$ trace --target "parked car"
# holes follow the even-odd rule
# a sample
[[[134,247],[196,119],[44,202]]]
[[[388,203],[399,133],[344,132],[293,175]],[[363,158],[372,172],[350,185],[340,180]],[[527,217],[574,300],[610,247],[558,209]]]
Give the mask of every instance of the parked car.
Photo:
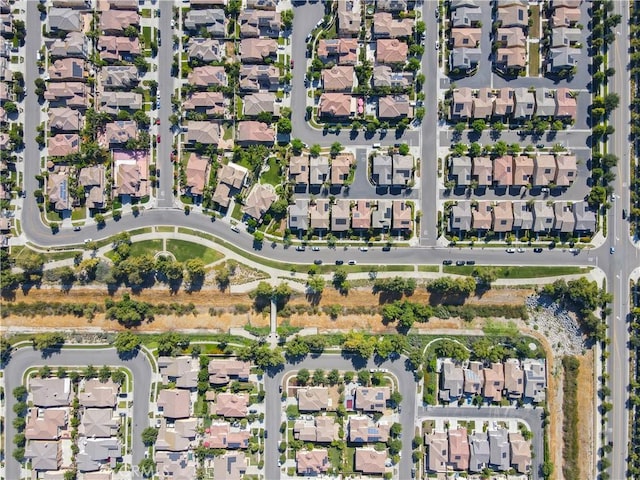
[[[337,265],[343,265],[344,263],[344,261],[342,260],[336,260],[335,263]]]
[[[310,249],[313,251],[318,251],[321,249],[317,246],[314,246]]]
[[[81,231],[81,227],[79,226],[74,226],[73,231]]]
[[[302,245],[300,245],[296,247],[296,251],[305,251],[306,249],[306,247]]]
[[[511,253],[509,254],[515,253],[516,250],[512,248],[507,248],[506,251],[506,253]]]
[[[435,12],[435,17],[437,20],[440,16],[439,8],[438,10],[436,7]]]
[[[467,260],[466,263],[466,265],[475,265],[476,262],[473,260]]]
[[[438,50],[439,50],[440,45],[439,42],[435,42],[435,49]]]
[[[627,215],[626,211],[624,208],[622,211],[622,219],[626,219]]]
[[[610,254],[614,254],[615,252],[615,247],[610,247]]]
[[[525,251],[525,249],[524,249],[520,247],[520,248],[517,249],[517,252],[520,253],[524,253]]]
[[[347,263],[350,265],[355,265],[358,263],[354,260],[351,260]]]
[[[463,266],[467,263],[466,262],[462,260],[458,260],[457,262],[456,260],[456,266]]]
[[[391,247],[389,246],[384,246],[383,248],[382,246],[382,251],[385,252],[387,252],[391,250]]]
[[[317,260],[314,260],[314,264],[316,265],[320,265],[324,262],[323,261],[319,259],[315,259]]]
[[[359,250],[362,252],[366,252],[368,251],[368,247],[359,247]]]
[[[161,143],[161,136],[159,135],[157,135],[157,139],[156,140],[158,144]]]
[[[453,261],[451,260],[443,260],[443,265],[452,265]]]
[[[235,232],[235,233],[239,233],[240,231],[240,229],[235,225],[231,227],[231,230]]]
[[[543,249],[539,247],[537,247],[533,249],[534,253],[542,253],[543,251]]]

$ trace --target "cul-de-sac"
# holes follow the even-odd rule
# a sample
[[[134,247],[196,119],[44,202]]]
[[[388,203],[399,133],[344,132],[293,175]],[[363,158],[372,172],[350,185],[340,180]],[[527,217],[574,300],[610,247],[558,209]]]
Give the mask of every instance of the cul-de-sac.
[[[640,477],[640,2],[633,0],[0,0],[0,480],[270,480],[314,477],[323,479],[620,480]]]

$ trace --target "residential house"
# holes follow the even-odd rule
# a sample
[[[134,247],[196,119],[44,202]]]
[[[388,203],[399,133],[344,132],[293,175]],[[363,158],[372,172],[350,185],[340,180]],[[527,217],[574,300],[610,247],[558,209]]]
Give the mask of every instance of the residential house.
[[[349,441],[355,443],[369,443],[388,442],[390,431],[391,426],[389,422],[385,421],[380,421],[375,424],[369,416],[361,415],[363,416],[350,416],[348,421],[349,435]]]
[[[317,449],[309,450],[303,449],[296,452],[297,473],[306,476],[316,476],[321,475],[328,471],[331,465],[330,464],[328,454],[326,449]]]
[[[568,47],[563,48],[550,48],[547,60],[547,71],[551,73],[557,73],[566,70],[572,69],[577,66],[581,56],[581,50],[579,49]]]
[[[473,98],[473,118],[480,119],[486,119],[490,118],[493,114],[494,102],[494,96],[490,88],[482,88],[477,91],[477,96]]]
[[[412,224],[413,220],[412,216],[412,210],[410,206],[406,201],[402,200],[393,200],[392,213],[393,217],[392,228],[394,230],[401,230],[407,232],[412,231]]]
[[[582,38],[582,34],[581,30],[577,28],[562,27],[552,28],[551,42],[550,47],[553,48],[572,47],[576,48],[576,47],[580,42]]]
[[[353,205],[351,214],[352,224],[352,229],[368,230],[371,226],[371,201],[365,200],[360,199],[355,201]]]
[[[496,186],[507,187],[513,185],[513,157],[510,155],[505,155],[494,159],[493,164],[493,181]]]
[[[498,90],[494,102],[494,116],[502,118],[506,118],[511,116],[514,112],[515,92],[513,88],[503,87]]]
[[[114,158],[115,167],[114,172],[116,188],[115,193],[117,195],[139,198],[148,195],[149,161],[149,153],[146,151],[136,151],[132,152],[124,151],[115,151]]]
[[[278,0],[247,0],[246,4],[248,8],[253,8],[267,10],[275,10],[278,4]]]
[[[279,104],[276,103],[277,99],[276,95],[271,92],[258,92],[243,96],[243,112],[245,116],[256,116],[262,113],[269,113],[273,115],[279,115],[280,111]]]
[[[373,36],[377,38],[405,38],[412,35],[414,26],[414,19],[407,17],[398,19],[394,18],[392,14],[387,12],[379,12],[374,14],[373,19]]]
[[[509,446],[508,437],[508,431],[502,427],[495,430],[489,430],[488,433],[490,449],[490,459],[489,466],[494,470],[504,471],[510,468]]]
[[[86,84],[81,82],[49,82],[43,97],[50,102],[51,107],[67,107],[77,109],[86,109],[89,103],[89,97],[90,91]]]
[[[428,460],[426,470],[430,472],[447,472],[447,467],[449,455],[448,448],[448,437],[446,432],[432,432],[432,433],[425,435],[425,444],[428,448]]]
[[[103,89],[124,89],[128,90],[133,88],[138,85],[139,80],[138,69],[132,65],[120,65],[116,66],[105,66],[100,69],[100,84]]]
[[[318,157],[311,157],[309,163],[310,174],[309,181],[310,185],[322,185],[329,180],[329,174],[330,170],[329,159],[323,155]]]
[[[377,10],[386,11],[390,11],[397,12],[406,11],[408,7],[408,3],[407,0],[378,0],[376,3]]]
[[[552,117],[555,115],[556,105],[555,96],[553,91],[547,88],[536,88],[536,117]]]
[[[245,382],[249,380],[250,364],[247,362],[236,360],[224,359],[226,360],[211,360],[208,365],[209,383],[215,386],[220,386],[228,384],[232,379]],[[233,185],[237,184],[237,180],[242,176],[241,184],[244,179],[244,175],[240,175],[235,169],[240,168],[234,165],[230,164],[225,166],[233,168],[231,174],[223,175],[219,173],[219,178],[225,178],[225,181],[230,181]],[[223,172],[224,174],[224,165]]]
[[[386,472],[385,464],[387,460],[387,451],[378,451],[372,448],[355,448],[355,470],[370,475],[380,475]]]
[[[318,42],[318,47],[317,51],[318,57],[323,63],[333,62],[340,65],[355,65],[358,58],[358,39],[340,38],[338,39],[320,39]]]
[[[305,153],[300,155],[295,155],[290,157],[288,178],[296,185],[308,185],[309,181],[309,156]]]
[[[318,230],[327,230],[330,225],[330,201],[327,199],[317,199],[314,204],[311,204],[310,211],[310,228]]]
[[[546,365],[544,359],[525,359],[523,362],[523,368],[525,376],[525,384],[524,397],[533,401],[534,402],[540,402],[544,400],[546,388]]]
[[[492,362],[491,364],[483,369],[484,379],[483,396],[487,399],[493,402],[500,402],[502,398],[502,391],[504,388],[504,368],[502,362]]]
[[[554,182],[556,186],[563,187],[567,187],[571,185],[575,179],[577,174],[577,161],[575,155],[564,155],[557,155],[555,159],[557,168]]]
[[[189,392],[185,390],[171,389],[162,389],[158,395],[157,403],[159,411],[162,413],[165,418],[176,419],[189,418],[191,411],[191,402]]]
[[[328,389],[325,387],[304,387],[297,390],[298,407],[301,412],[317,412],[326,410],[331,406]]]
[[[245,201],[242,209],[243,213],[259,221],[269,209],[278,197],[274,190],[273,186],[266,184],[257,184],[250,192]]]
[[[510,464],[518,473],[527,474],[531,471],[531,462],[532,458],[530,441],[525,440],[523,436],[520,432],[512,432],[508,434],[508,438],[510,449],[510,453],[511,459]]]
[[[63,8],[53,7],[48,10],[47,20],[48,32],[56,34],[61,31],[68,32],[83,32],[84,24],[82,12],[69,8]]]
[[[260,64],[258,65],[242,65],[240,72],[240,86],[241,90],[250,91],[268,90],[273,91],[279,89],[280,77],[278,68],[273,65],[266,65]]]
[[[269,38],[243,38],[240,43],[240,58],[243,63],[259,63],[264,61],[269,58],[275,58],[278,46],[276,40]]]
[[[350,92],[354,85],[354,80],[355,76],[354,71],[354,67],[349,65],[341,66],[335,65],[331,68],[322,70],[322,79],[323,89],[327,91]]]
[[[0,35],[8,39],[14,37],[13,20],[13,15],[10,13],[0,13]]]
[[[162,417],[155,446],[155,451],[170,451],[172,452],[185,451],[194,446],[197,433],[198,420],[194,418],[178,419],[168,425],[166,419]]]
[[[373,68],[373,87],[379,87],[402,88],[407,88],[413,84],[414,76],[412,72],[394,72],[390,66],[386,65],[375,65]]]
[[[453,89],[453,98],[451,114],[451,118],[454,120],[464,120],[472,117],[473,98],[472,89],[465,87]]]
[[[351,36],[356,36],[360,33],[361,17],[361,0],[346,0],[338,3],[337,21],[338,29],[338,35],[344,37]]]
[[[464,27],[462,28],[452,28],[450,34],[450,40],[452,48],[475,48],[479,46],[482,35],[482,31],[481,28],[476,28]]]
[[[347,118],[355,114],[356,108],[356,100],[353,96],[341,93],[322,93],[319,100],[318,113],[320,117]]]
[[[99,36],[97,50],[102,60],[111,61],[132,60],[134,55],[138,55],[141,54],[141,50],[139,40],[137,37],[132,38],[113,36],[103,36]]]
[[[472,211],[472,228],[475,230],[481,230],[486,231],[491,230],[492,226],[492,209],[491,202],[487,201],[478,201],[476,209]]]
[[[379,186],[389,186],[392,184],[393,174],[392,158],[390,155],[382,154],[376,154],[372,160],[372,180]]]
[[[596,213],[594,212],[586,201],[581,201],[573,204],[573,210],[575,221],[574,231],[581,233],[591,233],[596,231]]]
[[[412,108],[410,104],[411,103],[408,95],[388,95],[379,97],[378,102],[378,118],[383,119],[398,119],[412,116]]]
[[[207,66],[194,67],[189,73],[187,79],[189,84],[199,88],[218,87],[223,87],[228,85],[228,80],[227,75],[223,66]]]
[[[335,417],[322,415],[314,417],[312,421],[300,419],[294,422],[293,433],[295,439],[301,440],[306,442],[323,443],[331,443],[339,438],[340,425],[335,421]]]
[[[513,177],[513,185],[529,185],[533,183],[534,173],[534,166],[535,164],[534,159],[528,156],[520,155],[513,159],[514,172]]]
[[[79,433],[89,438],[107,438],[118,435],[118,431],[120,424],[119,417],[114,415],[114,410],[107,408],[85,408],[82,413],[82,418],[79,430]]]
[[[392,185],[409,186],[413,178],[413,170],[414,166],[413,157],[410,155],[406,155],[394,154],[392,162],[393,170]]]
[[[78,179],[78,183],[85,189],[86,206],[91,209],[103,209],[105,202],[105,193],[104,191],[106,183],[105,167],[102,165],[97,165],[95,166],[85,167],[81,169]]]
[[[46,179],[46,188],[48,200],[52,208],[57,211],[69,210],[71,208],[71,204],[69,196],[69,175],[67,171],[59,171],[50,173]]]
[[[472,218],[471,201],[458,201],[457,204],[452,206],[451,210],[449,227],[450,231],[465,232],[471,230]]]
[[[573,214],[571,203],[564,201],[558,201],[553,204],[555,218],[554,225],[554,230],[563,233],[571,233],[574,231],[575,223],[574,212]]]
[[[571,8],[578,8],[584,0],[551,0],[551,8],[554,9],[562,7]]]
[[[456,157],[458,156],[449,158],[449,174],[450,178],[455,178],[457,186],[467,186],[471,184],[472,163],[471,158],[467,156]]]
[[[100,16],[99,27],[103,34],[110,35],[122,35],[127,28],[131,26],[138,27],[140,23],[140,17],[137,11],[130,10],[126,10],[108,9],[110,10],[103,11]]]
[[[501,27],[511,27],[528,28],[528,19],[529,19],[527,3],[523,0],[512,0],[506,3],[498,4],[497,13],[497,20]]]
[[[503,48],[526,47],[527,39],[522,28],[518,27],[501,27],[497,29],[495,41],[500,43],[500,46]]]
[[[482,57],[482,50],[479,48],[466,48],[456,48],[451,50],[449,58],[449,64],[450,70],[455,71],[453,72],[460,71],[467,72],[476,68],[477,65]]]
[[[580,22],[581,18],[581,13],[579,8],[567,7],[559,7],[554,9],[552,14],[551,21],[551,25],[553,29],[560,27],[574,27]]]
[[[461,6],[457,8],[450,7],[451,12],[451,21],[452,27],[465,27],[478,26],[482,20],[482,14],[480,8],[475,5],[473,6]]]
[[[209,159],[205,158],[194,152],[191,152],[187,162],[186,173],[186,182],[183,186],[191,196],[199,196],[203,195],[205,187],[209,178]]]
[[[557,168],[555,159],[553,155],[543,154],[538,154],[534,159],[534,163],[533,186],[546,186],[555,181]]]
[[[376,50],[375,55],[376,62],[389,64],[400,63],[404,63],[407,61],[408,51],[408,44],[396,38],[392,39],[380,39],[376,41]]]
[[[24,433],[25,438],[30,441],[37,440],[58,440],[61,436],[61,432],[67,428],[68,414],[66,409],[55,409],[51,408],[47,409],[32,408],[28,416]]]
[[[238,131],[236,139],[236,142],[241,145],[246,144],[273,144],[275,137],[275,130],[265,123],[256,121],[240,121],[238,124]]]
[[[238,15],[238,21],[240,25],[240,32],[242,37],[268,37],[277,38],[282,28],[281,16],[279,12],[250,9],[245,9]]]
[[[470,435],[469,436],[470,453],[469,462],[469,470],[472,472],[481,472],[490,462],[490,446],[487,434],[486,432],[477,431]]]
[[[221,62],[226,56],[226,47],[224,41],[222,40],[206,38],[190,38],[187,44],[187,52],[189,59],[197,59],[203,62]]]
[[[237,192],[241,190],[248,173],[246,168],[233,163],[228,163],[219,168],[217,174],[217,185],[213,195],[212,200],[223,208],[229,207],[231,197]],[[229,380],[225,370],[218,366],[214,367],[212,374],[212,367],[210,363],[209,367],[210,381],[213,385],[226,384]],[[249,373],[249,366],[242,367],[235,363],[229,367],[231,372],[235,372],[237,368],[242,368],[241,373],[241,379],[247,380]],[[236,362],[240,364],[245,362]]]
[[[186,30],[193,31],[199,31],[204,28],[211,36],[217,38],[224,37],[226,34],[226,15],[224,9],[192,9],[188,11],[184,20],[184,26]]]
[[[288,225],[291,231],[306,231],[309,227],[309,201],[306,199],[296,199],[295,204],[288,206]]]
[[[248,462],[244,452],[227,452],[222,455],[215,456],[213,460],[213,466],[215,477],[216,479],[225,480],[241,480],[244,476],[248,467]],[[195,470],[194,473],[186,478],[196,478]],[[178,474],[183,472],[175,472]]]
[[[515,107],[513,116],[516,118],[531,118],[534,114],[535,104],[535,100],[534,93],[523,87],[519,87],[514,89],[515,97]]]
[[[55,60],[48,70],[50,81],[74,81],[81,82],[86,80],[88,74],[86,70],[86,65],[84,59],[72,58],[64,58]]]
[[[515,47],[511,48],[498,48],[494,58],[494,65],[498,68],[506,71],[524,69],[527,64],[527,53],[526,47]]]
[[[104,136],[100,144],[108,148],[111,146],[116,144],[123,145],[127,143],[127,141],[137,139],[138,131],[138,127],[136,121],[132,120],[118,120],[107,123],[104,128]]]
[[[383,199],[377,201],[377,207],[372,213],[372,228],[377,229],[384,230],[388,230],[391,228],[392,214],[392,201],[390,200]]]
[[[60,157],[80,152],[79,151],[79,134],[63,133],[64,134],[59,134],[48,137],[47,150],[48,157]]]
[[[545,232],[549,233],[553,228],[555,218],[553,208],[545,202],[541,201],[536,201],[533,206],[533,213],[534,221],[533,230],[536,232]]]
[[[114,469],[117,463],[117,459],[122,457],[122,446],[118,438],[103,438],[99,439],[87,438],[79,443],[80,451],[76,456],[76,463],[78,471],[82,472],[99,471],[105,464]]]
[[[49,52],[53,58],[68,57],[74,57],[87,59],[89,55],[89,40],[83,32],[74,32],[68,32],[64,39],[57,38],[49,45]]]
[[[117,401],[117,397],[119,390],[119,385],[110,380],[102,382],[97,379],[89,379],[84,382],[84,390],[78,394],[78,398],[80,405],[86,408],[115,408]]]
[[[197,464],[193,459],[191,454],[184,451],[177,452],[165,451],[156,451],[155,456],[156,470],[159,474],[159,480],[175,480],[181,477],[187,479],[196,478],[196,470]],[[226,453],[225,455],[213,457],[214,466],[219,465],[223,458],[234,454]],[[216,469],[216,476],[228,480],[238,480],[242,477],[225,477]]]
[[[236,418],[243,418],[247,416],[249,400],[249,394],[240,394],[224,392],[221,392],[216,395],[216,400],[210,410],[211,414],[225,417]]]
[[[124,109],[132,111],[135,110],[140,110],[142,107],[143,98],[141,94],[133,92],[113,91],[105,91],[101,93],[100,102],[100,110],[108,114],[116,115],[120,110]]]
[[[567,120],[576,120],[577,112],[577,102],[573,93],[567,88],[558,88],[555,97],[556,104],[555,117]]]
[[[349,153],[341,153],[331,160],[331,185],[339,185],[343,184],[347,181],[350,172],[355,160],[353,154]]]
[[[186,122],[186,127],[185,142],[192,144],[198,143],[206,145],[212,145],[210,144],[218,145],[221,137],[221,129],[219,124],[209,121],[196,121],[192,120]]]
[[[454,401],[461,397],[463,392],[464,378],[463,368],[449,359],[444,359],[441,364],[440,377],[440,386],[439,397],[442,401],[449,402]]]
[[[62,455],[60,443],[57,441],[30,441],[27,445],[24,454],[24,458],[31,461],[31,468],[36,471],[58,470],[61,464],[62,459]]]
[[[222,117],[227,113],[227,102],[222,92],[204,91],[195,91],[182,104],[184,109],[188,111],[191,110],[211,116]]]
[[[459,428],[455,429],[450,429],[448,437],[449,442],[448,446],[449,454],[449,465],[454,470],[468,470],[470,457],[470,452],[466,428]]]
[[[506,398],[510,400],[517,400],[523,397],[522,396],[524,391],[524,373],[521,367],[518,359],[510,358],[504,362],[505,385],[504,385]]]
[[[336,233],[341,232],[347,232],[350,227],[350,201],[347,199],[338,199],[333,205],[331,209],[331,230]]]
[[[479,187],[486,187],[492,185],[493,181],[493,163],[489,157],[480,156],[473,159],[472,180],[476,182]]]
[[[157,359],[158,367],[163,384],[174,383],[176,388],[193,389],[197,387],[198,379],[198,375],[200,368],[198,359],[190,356],[186,356],[172,357],[162,356]]]
[[[483,389],[484,379],[482,362],[474,361],[470,361],[468,367],[463,369],[464,382],[463,385],[463,393],[470,396],[479,395]]]
[[[136,0],[107,0],[109,10],[117,9],[128,10],[136,10],[140,3]],[[89,9],[91,4],[90,0],[84,0],[87,5]],[[70,0],[79,2],[83,1],[83,0]]]

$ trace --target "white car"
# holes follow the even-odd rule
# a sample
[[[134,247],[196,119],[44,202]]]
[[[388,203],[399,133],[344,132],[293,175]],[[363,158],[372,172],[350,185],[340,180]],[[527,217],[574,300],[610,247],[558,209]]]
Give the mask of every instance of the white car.
[[[368,247],[366,247],[362,246],[364,247],[359,247],[359,250],[362,252],[366,252],[368,251]]]
[[[524,249],[520,247],[520,248],[517,249],[517,252],[520,253],[524,253],[525,251],[525,249]]]
[[[516,250],[512,248],[508,248],[507,250],[506,248],[506,253],[511,253],[509,254],[515,253]]]

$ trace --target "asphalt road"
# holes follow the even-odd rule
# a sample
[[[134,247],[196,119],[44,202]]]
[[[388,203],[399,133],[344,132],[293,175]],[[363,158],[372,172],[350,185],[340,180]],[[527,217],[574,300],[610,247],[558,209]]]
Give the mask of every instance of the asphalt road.
[[[45,356],[39,351],[28,348],[22,348],[12,354],[10,361],[5,365],[4,370],[6,415],[5,422],[5,442],[4,451],[9,453],[13,449],[11,442],[16,433],[13,423],[16,416],[13,410],[13,406],[16,402],[12,393],[15,388],[22,384],[24,372],[29,368],[47,365],[51,367],[64,366],[85,366],[90,363],[97,367],[104,365],[126,367],[132,372],[135,386],[133,408],[132,431],[132,464],[137,466],[142,459],[145,451],[141,436],[142,430],[148,426],[149,401],[152,372],[145,355],[140,353],[132,359],[124,360],[120,359],[114,348],[96,349],[91,349],[88,355],[87,350],[77,349],[67,349]],[[5,479],[20,479],[20,465],[10,454],[5,456]]]
[[[286,372],[307,368],[311,371],[320,368],[326,370],[337,369],[343,371],[351,371],[363,369],[386,368],[398,378],[400,392],[403,398],[401,406],[400,422],[403,428],[402,441],[402,450],[403,454],[399,466],[399,479],[411,479],[411,469],[413,465],[411,455],[412,447],[411,443],[414,436],[414,421],[416,413],[416,385],[413,372],[407,368],[404,357],[379,363],[369,360],[365,363],[361,358],[356,356],[323,354],[318,356],[310,356],[295,364],[288,363],[275,374],[265,376],[265,412],[266,430],[269,434],[265,441],[265,478],[272,480],[280,478],[280,469],[278,465],[279,454],[278,450],[279,438],[279,428],[283,419],[284,412],[281,404],[279,387]]]

